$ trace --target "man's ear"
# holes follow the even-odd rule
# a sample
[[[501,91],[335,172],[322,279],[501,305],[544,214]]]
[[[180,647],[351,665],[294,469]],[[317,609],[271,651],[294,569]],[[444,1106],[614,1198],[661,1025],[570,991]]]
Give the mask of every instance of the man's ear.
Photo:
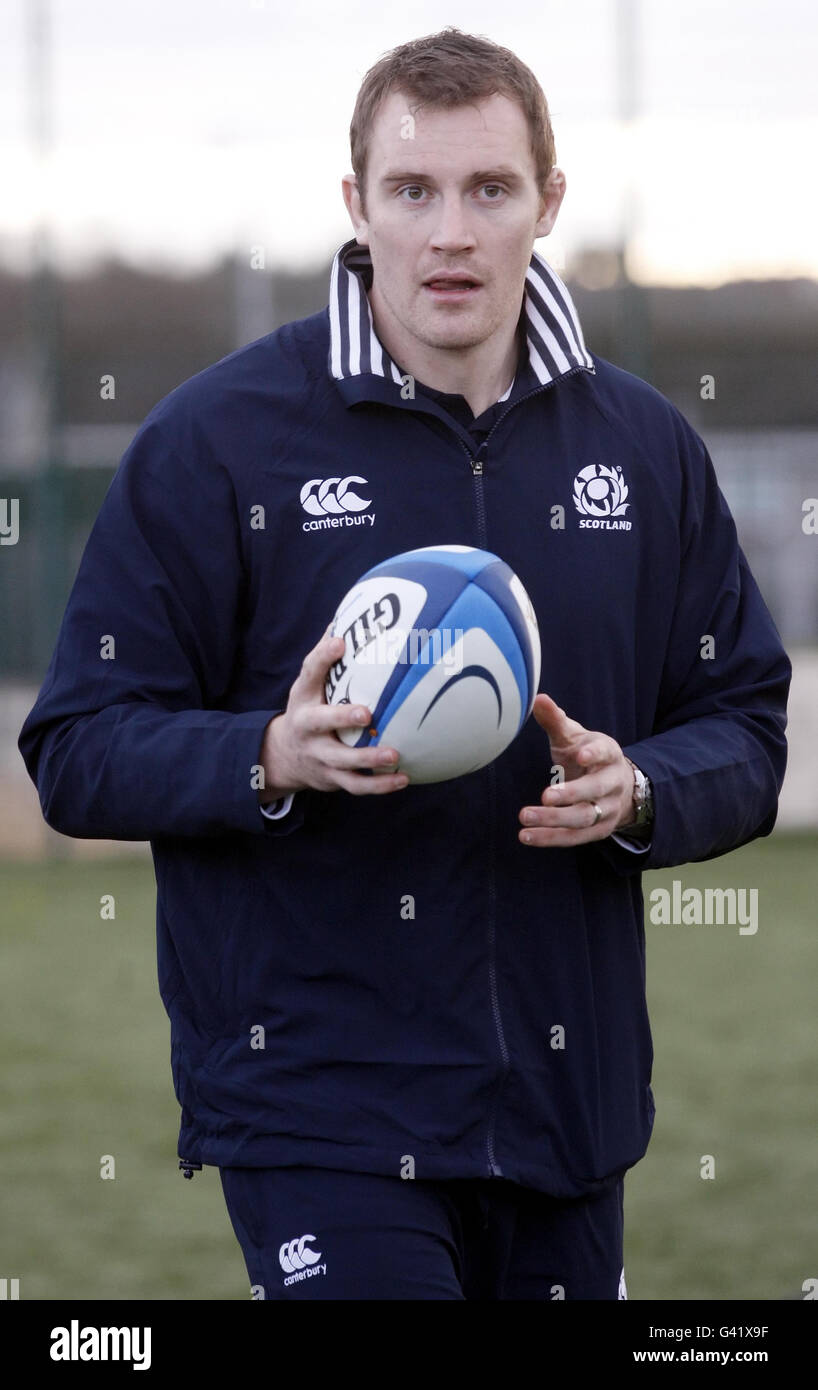
[[[540,201],[540,214],[535,229],[535,238],[549,234],[553,228],[566,190],[566,179],[562,170],[555,166],[551,171],[546,182],[544,193]]]
[[[342,177],[342,193],[353,227],[357,241],[361,245],[368,246],[368,223],[363,210],[356,177],[354,174],[348,174]]]

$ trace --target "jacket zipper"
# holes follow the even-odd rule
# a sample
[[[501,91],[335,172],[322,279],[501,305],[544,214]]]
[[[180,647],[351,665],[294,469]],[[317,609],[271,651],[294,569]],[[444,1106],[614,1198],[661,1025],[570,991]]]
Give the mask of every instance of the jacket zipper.
[[[494,1143],[500,1093],[510,1070],[510,1061],[505,1038],[498,996],[496,965],[496,924],[497,912],[495,815],[497,802],[496,781],[496,771],[493,764],[488,767],[490,808],[489,825],[489,980],[493,1015],[503,1063],[503,1070],[492,1104],[487,1135],[487,1148],[489,1175],[493,1177],[503,1177],[502,1170],[496,1159]]]
[[[489,943],[489,979],[492,1010],[503,1066],[503,1071],[492,1102],[486,1139],[489,1177],[503,1177],[502,1170],[496,1159],[495,1144],[497,1113],[500,1094],[510,1070],[510,1062],[499,1004],[496,964],[496,913],[497,897],[496,874],[496,843],[495,826],[497,802],[496,771],[493,762],[487,769],[489,780],[489,849],[488,857]],[[469,460],[474,480],[478,535],[483,549],[488,549],[485,501],[483,486],[484,460],[473,456],[463,440],[457,435]],[[539,386],[512,404],[500,419],[505,419],[512,409],[555,384],[553,380]],[[495,430],[502,421],[498,420],[477,451],[478,455],[485,450]],[[576,367],[557,380],[562,380],[586,368]]]
[[[496,1159],[494,1143],[499,1095],[510,1069],[510,1062],[499,1004],[496,970],[496,861],[495,822],[497,801],[495,768],[491,763],[487,770],[489,779],[488,854],[488,918],[489,981],[492,1012],[503,1065],[502,1075],[492,1102],[487,1137],[488,1172],[490,1177],[503,1177],[502,1170]],[[487,548],[487,532],[483,478],[483,460],[469,456],[474,479],[479,541],[483,549]],[[480,448],[485,448],[486,440]]]

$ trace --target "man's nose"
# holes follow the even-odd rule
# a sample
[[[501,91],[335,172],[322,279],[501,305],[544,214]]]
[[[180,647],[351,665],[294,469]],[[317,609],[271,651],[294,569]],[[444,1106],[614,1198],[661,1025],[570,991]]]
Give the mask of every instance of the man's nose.
[[[458,196],[448,197],[444,196],[439,205],[438,215],[431,239],[432,248],[443,251],[457,251],[470,248],[475,244],[475,235],[469,212],[464,206],[462,198]]]

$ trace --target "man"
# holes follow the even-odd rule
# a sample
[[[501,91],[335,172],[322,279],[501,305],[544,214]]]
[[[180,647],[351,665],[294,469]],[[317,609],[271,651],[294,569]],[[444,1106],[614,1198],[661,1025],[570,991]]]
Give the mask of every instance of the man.
[[[366,74],[351,125],[353,171],[342,186],[356,236],[335,257],[328,310],[284,327],[186,382],[151,411],[124,458],[89,540],[45,684],[20,738],[48,823],[70,835],[151,839],[157,875],[159,986],[172,1023],[172,1071],[181,1108],[180,1168],[217,1165],[256,1298],[614,1299],[623,1297],[623,1176],[646,1151],[654,1116],[640,878],[643,869],[712,858],[772,830],[784,771],[789,661],[748,568],[705,447],[677,410],[651,387],[588,352],[567,290],[532,245],[552,230],[564,193],[544,96],[527,66],[495,44],[451,30],[397,48]],[[335,731],[368,723],[372,711],[324,703],[324,678],[344,647],[327,629],[337,602],[365,569],[395,553],[434,543],[470,544],[497,552],[519,575],[537,611],[543,646],[543,688],[525,730],[489,768],[446,783],[408,786],[397,749],[346,748]]]

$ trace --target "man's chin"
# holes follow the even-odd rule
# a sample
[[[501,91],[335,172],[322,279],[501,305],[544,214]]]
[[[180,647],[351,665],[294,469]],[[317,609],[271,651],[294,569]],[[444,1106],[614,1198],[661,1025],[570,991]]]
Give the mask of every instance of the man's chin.
[[[416,330],[416,335],[428,348],[453,351],[471,349],[481,344],[491,336],[491,330],[482,325],[461,323],[439,324],[431,324],[427,321]]]

